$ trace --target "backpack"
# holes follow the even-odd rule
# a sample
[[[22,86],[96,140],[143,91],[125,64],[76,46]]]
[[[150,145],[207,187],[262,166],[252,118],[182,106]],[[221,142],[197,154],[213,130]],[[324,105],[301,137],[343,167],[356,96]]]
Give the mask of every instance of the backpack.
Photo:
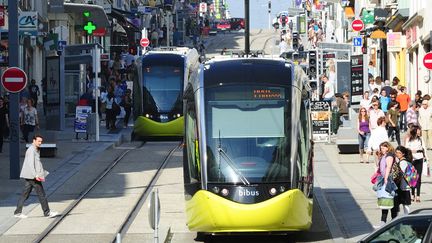
[[[414,166],[411,162],[405,161],[407,162],[407,166],[404,175],[405,180],[406,180],[410,187],[415,187],[417,184],[418,178],[419,176],[417,171]]]

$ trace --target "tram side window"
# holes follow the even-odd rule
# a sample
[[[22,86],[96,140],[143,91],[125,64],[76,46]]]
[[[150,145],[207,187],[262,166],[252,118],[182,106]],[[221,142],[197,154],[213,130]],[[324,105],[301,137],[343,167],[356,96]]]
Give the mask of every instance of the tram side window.
[[[188,102],[187,106],[186,123],[186,135],[185,133],[187,144],[187,153],[189,165],[189,171],[190,177],[192,181],[198,181],[200,177],[199,151],[198,146],[197,120],[196,117],[195,107],[193,102]]]

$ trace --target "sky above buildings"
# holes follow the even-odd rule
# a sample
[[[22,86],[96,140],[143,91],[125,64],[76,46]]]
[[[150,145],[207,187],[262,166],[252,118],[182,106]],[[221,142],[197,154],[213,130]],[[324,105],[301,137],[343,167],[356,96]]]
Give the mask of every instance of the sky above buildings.
[[[269,0],[249,0],[250,4],[250,29],[263,29],[268,28],[269,24],[268,17],[268,4]],[[225,0],[228,4],[228,10],[230,11],[231,17],[244,17],[244,0]],[[292,6],[291,0],[271,0],[271,7],[272,5],[271,14],[271,19],[275,18],[277,13],[283,11],[287,11],[288,8]]]

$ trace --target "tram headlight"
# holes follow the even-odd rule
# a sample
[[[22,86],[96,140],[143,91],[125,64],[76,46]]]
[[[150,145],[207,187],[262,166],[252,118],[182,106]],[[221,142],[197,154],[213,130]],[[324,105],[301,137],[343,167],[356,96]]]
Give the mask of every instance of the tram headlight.
[[[145,114],[145,117],[148,118],[151,116],[149,114]]]
[[[225,188],[224,188],[221,190],[221,194],[224,196],[228,196],[229,192],[229,190]]]
[[[220,191],[219,187],[216,186],[212,188],[212,191],[216,194],[218,194]]]
[[[279,188],[280,192],[285,192],[286,189],[285,186],[280,186]]]
[[[277,191],[276,188],[271,188],[269,191],[270,195],[272,196],[276,195]]]

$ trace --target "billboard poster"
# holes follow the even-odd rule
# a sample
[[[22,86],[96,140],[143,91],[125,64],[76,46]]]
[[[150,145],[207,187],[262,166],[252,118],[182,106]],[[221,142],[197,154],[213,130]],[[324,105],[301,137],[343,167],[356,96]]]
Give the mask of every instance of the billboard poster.
[[[363,55],[354,55],[352,56],[351,57],[351,103],[354,104],[359,104],[362,98],[364,92],[363,83],[364,77],[363,72],[364,74],[364,68]]]
[[[8,32],[0,32],[0,66],[9,66],[9,62],[8,45]]]
[[[4,6],[0,6],[0,27],[3,27],[5,24],[5,8]]]
[[[311,106],[312,130],[313,138],[315,142],[325,142],[330,141],[330,126],[331,112],[330,108],[331,106],[330,102],[326,101],[312,101]]]
[[[46,99],[46,123],[49,128],[53,130],[60,129],[60,87],[59,83],[60,77],[60,60],[58,56],[51,57],[46,57],[46,64],[45,68],[46,77],[43,82],[43,90],[45,91]]]
[[[60,74],[60,60],[58,56],[54,56],[56,57],[50,57],[46,58],[46,80],[47,100],[47,104],[50,105],[59,105],[60,101],[60,92],[59,88]]]

